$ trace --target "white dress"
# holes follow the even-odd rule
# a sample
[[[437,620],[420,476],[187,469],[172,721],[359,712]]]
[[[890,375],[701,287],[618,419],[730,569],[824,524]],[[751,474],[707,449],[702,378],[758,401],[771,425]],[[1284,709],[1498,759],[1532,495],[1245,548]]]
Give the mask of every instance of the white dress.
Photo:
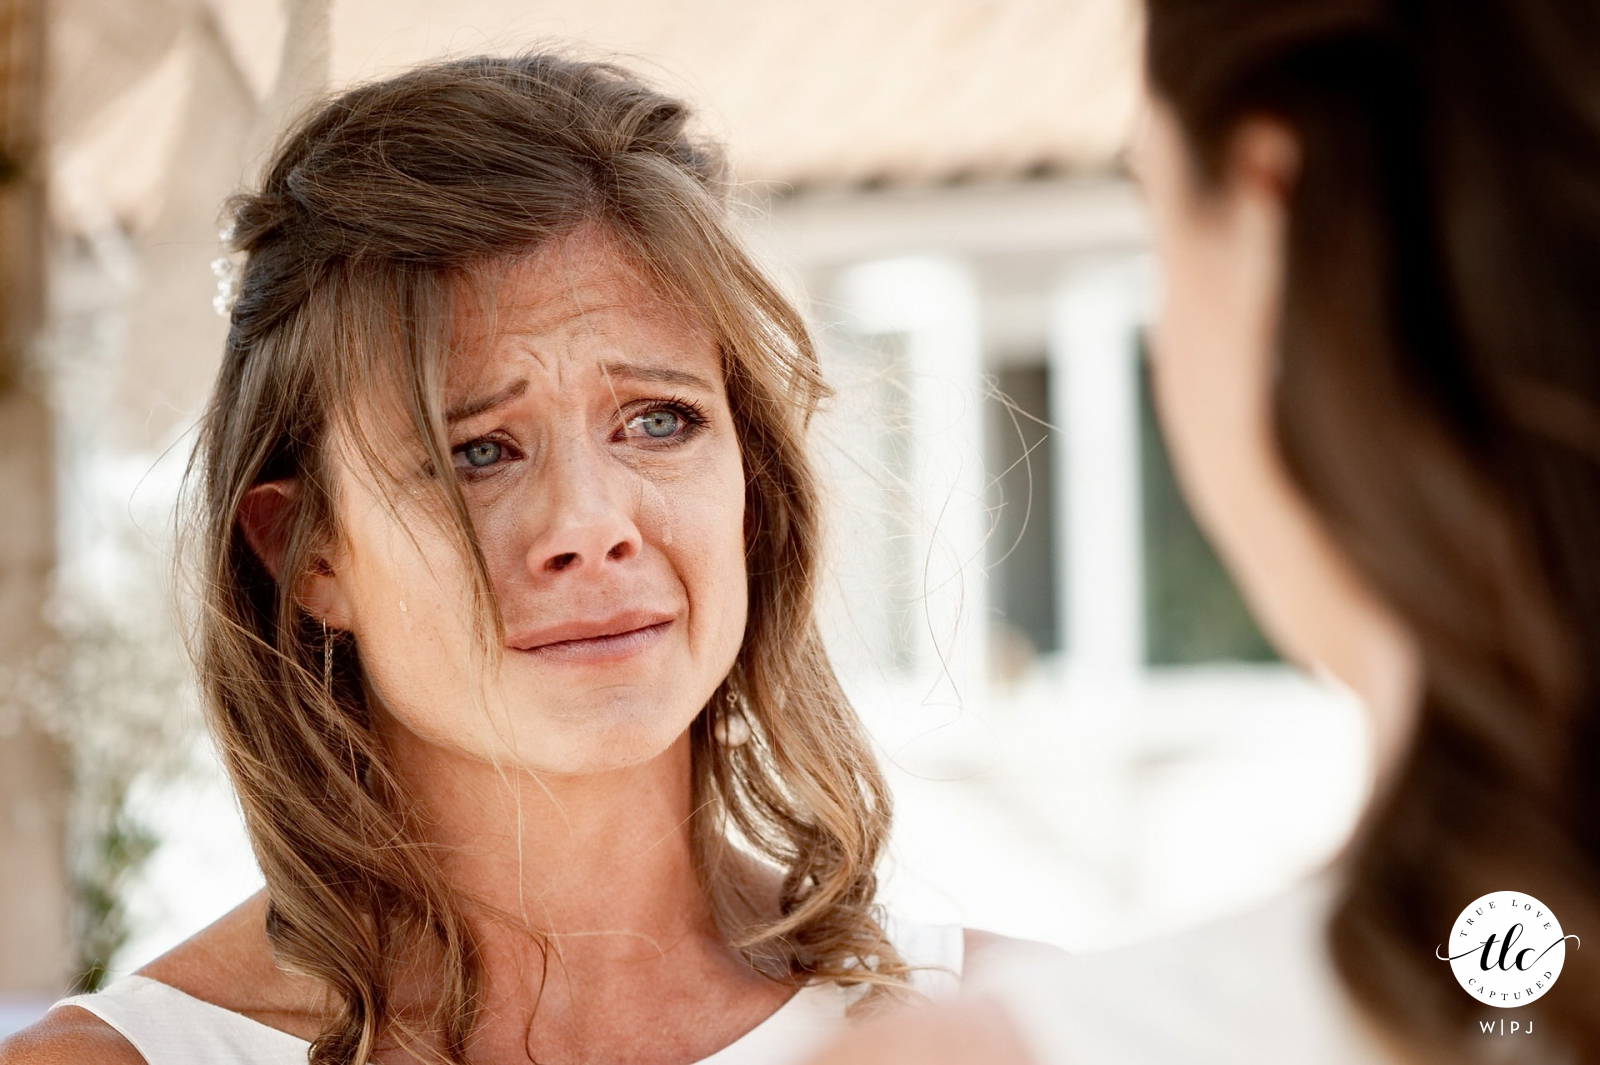
[[[51,1007],[77,1006],[90,1012],[118,1031],[152,1065],[306,1065],[310,1043],[287,1033],[192,996],[153,979],[132,975],[118,979],[97,993],[66,998]],[[829,981],[804,987],[762,1022],[725,1047],[700,1060],[696,1065],[791,1065],[806,1058],[843,1027],[845,1008],[853,998],[853,992]],[[912,971],[911,985],[934,1000],[953,998],[959,990],[964,951],[963,929],[956,925],[925,925],[889,917],[884,926],[890,940],[909,964],[932,967]]]
[[[986,954],[981,973],[973,972],[962,982],[962,994],[997,999],[1015,1022],[1038,1065],[1390,1065],[1399,1060],[1384,1050],[1346,993],[1328,954],[1323,937],[1339,881],[1326,870],[1245,912],[1130,947],[1095,954],[1069,955],[1001,944]]]

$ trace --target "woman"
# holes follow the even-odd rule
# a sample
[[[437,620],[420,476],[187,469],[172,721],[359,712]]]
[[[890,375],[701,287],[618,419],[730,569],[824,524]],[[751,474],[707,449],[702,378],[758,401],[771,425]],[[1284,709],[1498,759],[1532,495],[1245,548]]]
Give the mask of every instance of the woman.
[[[1379,781],[1357,832],[1334,864],[1263,908],[1194,932],[1096,958],[1014,968],[964,1008],[875,1025],[827,1061],[1205,1062],[1508,1061],[1539,1063],[1600,1060],[1600,968],[1570,939],[1558,978],[1524,1006],[1489,1004],[1487,964],[1461,984],[1445,956],[1476,955],[1484,933],[1451,931],[1474,900],[1505,888],[1535,896],[1582,942],[1600,908],[1600,310],[1591,290],[1600,256],[1600,6],[1559,0],[1497,0],[1476,4],[1389,0],[1147,0],[1147,77],[1153,101],[1133,162],[1152,209],[1165,294],[1151,364],[1158,407],[1186,494],[1270,637],[1289,660],[1325,671],[1359,695],[1378,739]],[[1503,974],[1529,958],[1505,953],[1483,956]]]
[[[875,909],[875,866],[888,829],[889,795],[812,622],[818,551],[818,492],[803,450],[804,426],[827,391],[802,322],[730,236],[719,155],[685,132],[686,108],[608,66],[535,56],[453,61],[352,90],[321,106],[284,140],[261,187],[233,204],[233,245],[246,255],[224,361],[197,451],[201,618],[197,653],[212,723],[268,886],[262,894],[106,993],[70,1000],[12,1046],[4,1061],[293,1062],[781,1062],[808,1051],[852,1008],[951,990],[965,954],[962,930],[887,922]]]

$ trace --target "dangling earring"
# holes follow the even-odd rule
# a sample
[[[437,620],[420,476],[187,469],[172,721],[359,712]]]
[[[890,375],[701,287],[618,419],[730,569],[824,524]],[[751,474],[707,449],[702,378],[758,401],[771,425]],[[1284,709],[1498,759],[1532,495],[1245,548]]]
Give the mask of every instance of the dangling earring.
[[[731,672],[726,680],[723,712],[717,718],[713,727],[714,737],[718,744],[727,747],[741,747],[751,739],[752,732],[747,718],[749,707],[748,701]]]
[[[323,632],[324,654],[324,686],[325,692],[331,701],[333,697],[332,689],[333,685],[333,652],[332,643],[325,616],[321,620]]]

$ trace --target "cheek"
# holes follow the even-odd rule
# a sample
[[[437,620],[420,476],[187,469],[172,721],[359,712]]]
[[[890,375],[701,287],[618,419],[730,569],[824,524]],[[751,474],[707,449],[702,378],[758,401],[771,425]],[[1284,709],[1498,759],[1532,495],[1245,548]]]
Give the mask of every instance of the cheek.
[[[1161,265],[1161,305],[1152,333],[1152,389],[1162,428],[1177,473],[1197,517],[1212,532],[1223,532],[1216,527],[1234,508],[1227,503],[1228,486],[1238,481],[1248,423],[1255,417],[1244,402],[1251,390],[1237,372],[1239,359],[1229,357],[1228,349],[1241,339],[1230,323],[1241,309],[1228,306],[1224,293],[1217,291],[1200,237],[1182,231],[1164,234],[1159,249]]]
[[[453,704],[447,694],[460,691],[468,679],[461,665],[473,660],[472,623],[463,606],[470,601],[466,571],[452,562],[457,551],[442,534],[426,528],[423,522],[412,522],[414,538],[385,519],[383,523],[371,522],[354,530],[347,588],[354,630],[364,670],[385,705],[403,718],[412,719],[426,708]]]
[[[744,549],[745,493],[742,466],[736,446],[723,447],[694,473],[675,478],[646,478],[643,518],[647,535],[670,560],[684,584],[690,602],[691,632],[694,638],[719,644],[742,638],[748,603]]]

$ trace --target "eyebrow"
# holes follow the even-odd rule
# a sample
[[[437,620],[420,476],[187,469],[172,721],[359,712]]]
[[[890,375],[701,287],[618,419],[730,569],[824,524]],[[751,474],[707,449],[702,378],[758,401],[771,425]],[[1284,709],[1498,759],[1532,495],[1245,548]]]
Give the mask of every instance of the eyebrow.
[[[715,392],[714,388],[705,378],[689,372],[669,367],[657,366],[621,361],[613,361],[602,364],[602,368],[607,374],[637,380],[680,385],[700,389],[707,392]]]
[[[445,416],[447,424],[452,424],[492,409],[521,396],[527,391],[528,383],[526,379],[519,379],[496,393],[466,400],[446,409]]]
[[[602,368],[608,375],[636,380],[672,384],[714,392],[713,386],[704,378],[696,374],[673,368],[621,361],[612,361],[602,364]],[[466,400],[446,409],[445,416],[447,424],[452,424],[485,412],[525,395],[528,387],[527,379],[520,379],[495,393]]]

